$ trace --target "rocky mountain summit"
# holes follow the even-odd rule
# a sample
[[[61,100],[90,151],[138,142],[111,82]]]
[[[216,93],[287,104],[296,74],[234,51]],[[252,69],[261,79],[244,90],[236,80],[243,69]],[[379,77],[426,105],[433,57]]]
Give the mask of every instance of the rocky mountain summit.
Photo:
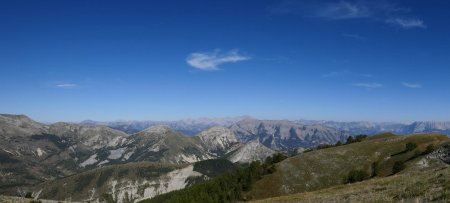
[[[236,138],[233,132],[227,128],[219,126],[213,127],[205,130],[198,134],[197,136],[200,140],[207,152],[213,155],[218,156],[226,154],[236,149],[241,145]]]
[[[245,143],[243,146],[232,152],[228,155],[227,159],[233,162],[238,163],[249,163],[249,162],[257,160],[264,161],[265,158],[270,156],[276,153],[277,152],[267,147],[262,144],[257,140],[252,140],[252,141]]]

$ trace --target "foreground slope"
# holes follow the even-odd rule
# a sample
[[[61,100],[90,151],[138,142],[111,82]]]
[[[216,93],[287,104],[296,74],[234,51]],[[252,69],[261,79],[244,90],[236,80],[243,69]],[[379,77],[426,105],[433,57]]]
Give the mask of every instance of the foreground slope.
[[[253,185],[252,190],[246,195],[251,199],[257,199],[273,197],[301,192],[313,191],[343,184],[344,177],[352,170],[358,169],[366,171],[370,174],[372,162],[379,162],[379,168],[378,177],[384,177],[392,174],[392,167],[396,161],[407,161],[418,152],[423,152],[428,145],[439,146],[450,141],[447,136],[435,134],[425,134],[406,136],[398,136],[390,134],[385,134],[372,137],[364,141],[357,143],[314,151],[298,155],[285,160],[277,165],[276,170],[273,174],[267,175]],[[405,152],[405,145],[412,142],[419,146],[413,151]]]
[[[450,144],[446,148],[442,148],[429,155],[411,160],[407,165],[405,170],[397,174],[392,176],[372,179],[358,183],[342,185],[310,192],[306,192],[260,200],[254,202],[450,202],[450,168],[448,164],[450,163]]]

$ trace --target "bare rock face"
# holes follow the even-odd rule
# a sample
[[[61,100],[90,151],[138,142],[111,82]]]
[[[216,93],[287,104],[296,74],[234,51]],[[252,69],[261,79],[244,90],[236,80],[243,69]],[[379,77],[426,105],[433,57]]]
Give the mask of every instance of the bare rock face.
[[[372,135],[384,133],[388,132],[398,134],[430,133],[440,133],[450,135],[450,122],[421,121],[414,122],[410,124],[399,123],[391,122],[364,122],[366,121],[358,122],[347,122],[325,121],[298,120],[297,120],[295,123],[306,125],[321,125],[348,132],[352,135],[356,135],[363,134]]]
[[[195,179],[205,180],[210,177],[194,170],[194,164],[184,165],[177,165],[143,162],[136,162],[127,164],[115,165],[89,170],[85,172],[54,180],[45,182],[33,188],[33,193],[41,198],[57,200],[69,199],[78,202],[109,202],[105,199],[113,200],[113,202],[122,203],[136,202],[175,190],[183,189],[191,184],[190,180]]]
[[[205,130],[198,134],[197,136],[201,141],[204,147],[208,152],[209,153],[215,156],[219,156],[227,153],[235,149],[241,144],[237,141],[237,140],[233,132],[227,128],[218,126],[217,127],[213,127]]]
[[[230,128],[235,134],[238,140],[242,142],[247,142],[251,140],[257,139],[265,146],[275,150],[289,150],[301,147],[307,148],[317,146],[321,144],[333,144],[339,141],[344,141],[349,135],[348,133],[331,128],[320,125],[303,125],[285,120],[261,120],[247,119],[239,122],[230,127]]]
[[[439,160],[447,164],[450,164],[450,143],[439,148],[427,156],[430,158]]]
[[[129,138],[120,148],[124,149],[124,156],[122,157],[122,161],[146,161],[172,163],[190,163],[213,158],[206,153],[206,152],[203,148],[200,140],[193,137],[184,136],[184,135],[164,125],[158,125],[144,130],[129,137]]]
[[[227,159],[235,163],[248,163],[254,161],[261,161],[265,160],[268,156],[275,154],[275,151],[274,151],[260,143],[258,140],[253,140],[243,145],[235,151],[229,154]]]
[[[423,133],[423,132],[427,133],[434,132],[439,133],[450,134],[450,122],[415,122],[410,125],[406,127],[405,126],[405,131],[407,131],[407,133]]]

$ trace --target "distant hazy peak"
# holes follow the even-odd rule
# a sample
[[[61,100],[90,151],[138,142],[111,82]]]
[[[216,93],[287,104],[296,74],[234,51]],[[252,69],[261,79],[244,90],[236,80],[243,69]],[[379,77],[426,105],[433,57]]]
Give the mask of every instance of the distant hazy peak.
[[[229,129],[225,127],[221,126],[215,126],[204,130],[197,135],[198,136],[203,139],[204,138],[208,137],[221,136],[226,136],[230,138],[231,139],[235,139],[233,132]]]
[[[157,126],[153,126],[142,131],[143,132],[145,133],[164,134],[171,132],[174,132],[174,130],[168,126],[166,125],[155,125]]]

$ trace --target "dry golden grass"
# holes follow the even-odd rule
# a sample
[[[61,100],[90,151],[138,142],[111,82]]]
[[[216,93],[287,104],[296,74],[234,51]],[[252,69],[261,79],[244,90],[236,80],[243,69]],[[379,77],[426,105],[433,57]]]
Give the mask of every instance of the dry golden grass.
[[[403,176],[391,176],[393,164],[397,161],[407,161],[416,151],[401,153],[405,148],[405,143],[412,142],[419,144],[416,150],[423,151],[430,144],[437,146],[450,142],[448,136],[433,134],[423,134],[407,136],[398,136],[390,134],[385,134],[372,137],[362,142],[348,145],[324,149],[311,152],[292,157],[278,164],[276,172],[263,178],[254,185],[252,190],[246,194],[249,199],[261,199],[297,193],[301,193],[302,201],[309,202],[308,198],[312,198],[310,202],[315,202],[317,195],[324,197],[325,202],[338,202],[353,201],[353,196],[358,197],[351,191],[356,191],[370,196],[374,191],[378,190],[382,191],[382,188],[366,188],[367,192],[362,186],[368,183],[360,183],[360,186],[342,185],[344,177],[353,169],[361,169],[366,170],[370,175],[370,168],[372,163],[376,161],[380,161],[380,176],[367,182],[380,181],[380,184],[393,178],[400,178]],[[384,202],[392,196],[387,195],[384,199],[382,194],[378,199],[372,202]],[[340,188],[346,188],[336,193],[332,191]],[[334,197],[335,195],[343,193],[342,196]],[[354,201],[362,201],[365,197]],[[382,177],[388,177],[384,181]],[[412,182],[404,181],[404,184]],[[334,189],[326,189],[326,188],[334,187]],[[314,191],[321,191],[320,193],[312,192]],[[399,155],[391,156],[395,154]]]
[[[450,168],[446,167],[438,167],[436,168],[423,170],[411,171],[388,177],[376,178],[353,184],[342,185],[316,191],[310,192],[299,193],[291,195],[272,198],[255,201],[256,202],[309,202],[313,203],[320,202],[450,202]]]

